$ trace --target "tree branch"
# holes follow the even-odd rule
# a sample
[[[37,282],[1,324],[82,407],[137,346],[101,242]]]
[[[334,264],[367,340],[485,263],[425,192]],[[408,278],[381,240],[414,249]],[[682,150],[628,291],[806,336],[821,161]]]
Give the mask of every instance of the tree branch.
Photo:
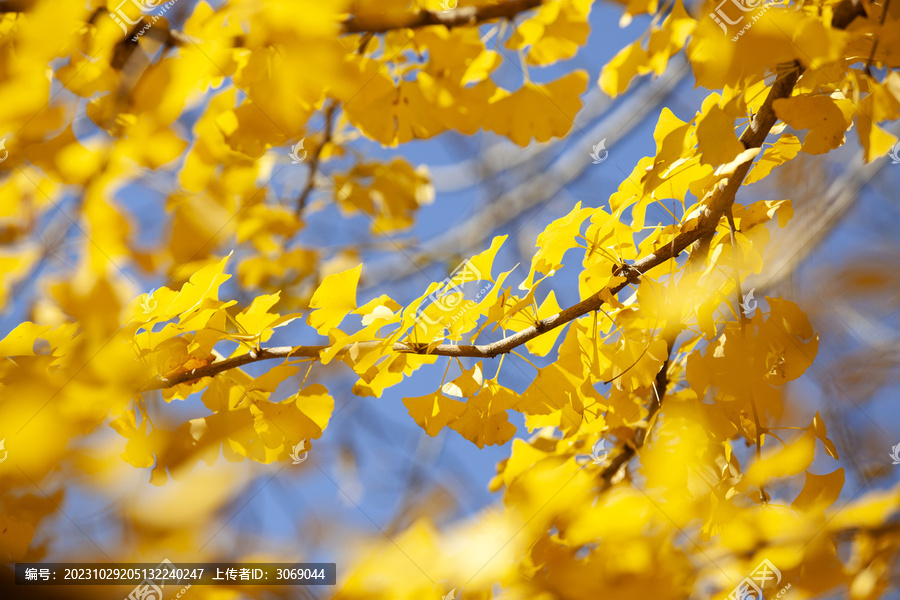
[[[661,264],[680,255],[688,246],[715,231],[725,211],[734,201],[735,195],[750,167],[751,160],[739,166],[724,185],[718,185],[712,193],[709,202],[692,229],[683,232],[654,252],[615,273],[625,277],[621,282],[551,316],[536,322],[533,326],[489,344],[471,345],[440,344],[428,352],[428,345],[398,342],[393,345],[393,352],[400,352],[446,356],[491,358],[506,353],[546,332],[596,310],[604,304],[604,292],[614,296],[631,283],[638,283],[640,275]],[[258,352],[218,361],[197,369],[169,377],[161,378],[145,389],[159,389],[216,374],[246,364],[275,358],[302,357],[316,357],[329,346],[299,346],[262,349]],[[760,147],[777,119],[771,105],[776,99],[788,97],[799,76],[800,66],[786,71],[773,85],[765,102],[740,139],[747,148]],[[376,346],[383,342],[373,341],[359,344],[361,348]]]
[[[305,206],[309,196],[315,187],[316,176],[323,149],[332,140],[334,114],[338,105],[337,101],[332,99],[328,103],[325,108],[324,117],[325,124],[323,140],[316,147],[313,152],[309,162],[309,175],[305,186],[298,198],[295,213],[299,216]]]
[[[609,489],[613,484],[622,468],[636,455],[638,450],[643,446],[647,439],[655,418],[661,407],[669,382],[668,371],[675,340],[678,332],[670,328],[664,335],[667,346],[666,358],[657,374],[653,384],[654,392],[650,399],[648,406],[648,414],[642,422],[643,426],[636,431],[633,443],[626,443],[620,452],[613,457],[610,462],[599,474],[604,483],[603,490]]]
[[[508,352],[548,331],[557,328],[598,309],[605,303],[603,297],[616,295],[628,285],[639,282],[639,277],[651,269],[676,257],[692,244],[712,236],[726,212],[734,202],[736,194],[753,163],[749,160],[736,168],[734,173],[708,194],[709,200],[693,226],[645,257],[618,269],[615,274],[624,277],[621,282],[530,326],[514,334],[488,344],[476,345],[441,344],[429,351],[427,344],[398,342],[393,345],[393,352],[460,357],[492,358]],[[226,370],[254,362],[276,358],[301,357],[317,358],[320,352],[330,346],[297,346],[262,349],[254,353],[217,361],[203,367],[154,381],[146,389],[159,389],[217,374]],[[764,103],[739,139],[747,149],[760,147],[777,120],[773,107],[775,100],[789,97],[803,70],[800,64],[795,61],[783,66]],[[835,11],[833,27],[844,28],[862,13],[862,7],[853,0],[842,0]],[[378,340],[359,344],[359,347],[374,347],[384,343]]]
[[[417,28],[436,25],[443,25],[449,28],[470,25],[477,25],[487,21],[502,18],[512,18],[520,13],[540,6],[544,0],[510,0],[501,4],[476,7],[472,6],[462,7],[447,11],[422,10],[397,16],[371,16],[362,18],[351,16],[344,24],[344,33],[382,33],[392,30]]]

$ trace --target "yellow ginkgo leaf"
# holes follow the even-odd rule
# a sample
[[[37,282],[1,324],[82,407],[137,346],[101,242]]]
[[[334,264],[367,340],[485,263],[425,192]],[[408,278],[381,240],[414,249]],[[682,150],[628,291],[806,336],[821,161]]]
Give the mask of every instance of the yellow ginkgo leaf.
[[[329,275],[325,277],[314,293],[309,305],[314,310],[308,317],[306,321],[322,335],[327,335],[330,330],[338,326],[347,314],[357,308],[356,301],[356,292],[362,266],[362,264],[342,272]]]
[[[744,185],[748,185],[764,178],[769,175],[774,168],[794,158],[801,149],[801,143],[797,137],[791,134],[786,133],[781,136],[773,145],[766,149],[760,158],[754,165],[752,169],[744,181]]]
[[[506,47],[516,50],[530,46],[527,56],[528,62],[533,65],[548,65],[573,56],[585,42],[590,30],[588,19],[592,2],[588,0],[564,0],[560,1],[544,3],[534,16],[521,23],[507,41]]]
[[[648,40],[641,39],[619,51],[613,59],[603,67],[599,81],[600,88],[609,95],[614,97],[624,92],[636,76],[652,73],[659,75],[664,72],[671,56],[681,50],[697,23],[686,11],[682,2],[678,0],[670,13],[659,27],[652,29]],[[630,21],[629,13],[625,15]]]
[[[805,483],[800,493],[791,504],[792,508],[801,512],[820,511],[825,509],[832,505],[838,498],[845,482],[844,468],[840,468],[831,473],[823,475],[816,475],[807,471]]]
[[[534,285],[533,281],[536,274],[548,274],[562,267],[562,259],[565,253],[575,246],[575,238],[580,234],[580,230],[584,220],[591,216],[593,209],[587,208],[581,208],[581,203],[577,202],[571,211],[566,215],[550,223],[538,236],[536,243],[538,250],[533,256],[531,269],[527,278],[519,287],[519,289],[529,289]]]
[[[271,334],[270,330],[287,324],[295,319],[297,315],[287,315],[283,316],[268,312],[280,299],[280,291],[274,294],[260,296],[254,299],[251,306],[236,315],[235,319],[242,329],[242,333],[254,336],[259,336],[260,341],[266,341]]]
[[[751,465],[744,478],[744,483],[755,486],[764,485],[769,479],[798,474],[811,466],[814,455],[815,443],[815,436],[810,432],[806,432],[796,441],[771,454],[764,455],[760,460]]]
[[[177,315],[182,315],[183,322],[188,313],[197,309],[207,299],[218,299],[218,288],[232,276],[224,274],[224,267],[231,255],[230,254],[216,263],[208,265],[195,273],[168,305],[162,309],[168,319]]]
[[[414,421],[430,436],[434,437],[446,426],[458,419],[465,409],[465,403],[445,397],[440,391],[418,397],[403,398],[403,402]]]
[[[795,129],[809,129],[800,150],[810,154],[822,154],[838,147],[844,142],[844,133],[848,126],[847,122],[841,110],[833,99],[827,96],[812,96],[806,95],[775,100],[773,107],[778,117]]]
[[[518,91],[499,95],[492,100],[487,116],[485,127],[499,134],[507,137],[520,146],[527,146],[532,139],[543,143],[554,137],[563,137],[571,130],[576,116],[582,106],[580,96],[587,88],[587,74],[583,71],[576,71],[548,84],[535,84],[527,81]]]
[[[486,445],[501,445],[510,440],[516,431],[516,427],[509,422],[506,411],[516,406],[519,401],[518,395],[508,389],[501,386],[494,380],[488,380],[477,395],[468,398],[464,410],[457,420],[448,425],[481,449]]]
[[[712,102],[708,112],[700,118],[697,128],[698,149],[701,153],[700,159],[701,163],[716,166],[729,163],[746,149],[737,137],[734,131],[734,118]],[[718,94],[714,94],[704,102],[704,106],[712,98],[718,98]]]
[[[461,398],[466,398],[475,395],[482,388],[484,384],[481,361],[477,361],[472,368],[468,370],[464,370],[460,376],[453,380],[444,384],[440,390],[446,395]]]

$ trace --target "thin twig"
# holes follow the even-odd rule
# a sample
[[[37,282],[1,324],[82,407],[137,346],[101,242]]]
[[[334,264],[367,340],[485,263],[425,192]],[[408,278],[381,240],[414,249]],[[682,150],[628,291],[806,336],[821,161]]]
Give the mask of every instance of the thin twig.
[[[871,67],[879,41],[878,35],[875,35],[873,41],[873,45],[868,59],[866,63],[865,71],[867,75],[872,76]],[[890,0],[885,0],[880,22],[880,27],[884,25],[890,4]]]
[[[332,99],[327,102],[324,115],[325,125],[322,141],[316,147],[313,152],[309,162],[309,175],[305,186],[298,198],[295,211],[298,216],[304,208],[310,194],[315,187],[316,176],[324,147],[331,141],[333,133],[333,126],[334,114],[337,108],[338,104],[337,100]]]

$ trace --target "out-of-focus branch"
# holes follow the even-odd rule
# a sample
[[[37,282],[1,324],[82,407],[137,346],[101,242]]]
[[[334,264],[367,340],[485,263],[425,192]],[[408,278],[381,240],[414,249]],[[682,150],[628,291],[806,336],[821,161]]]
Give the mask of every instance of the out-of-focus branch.
[[[309,173],[307,181],[297,200],[296,212],[299,216],[305,206],[309,196],[315,187],[316,176],[323,149],[332,139],[334,115],[338,105],[338,101],[331,99],[326,106],[324,114],[325,127],[322,142],[317,145],[313,152],[309,162]]]
[[[381,33],[397,29],[409,29],[437,25],[443,25],[449,28],[461,26],[474,25],[500,18],[512,18],[521,13],[540,6],[544,0],[511,0],[499,4],[476,7],[472,6],[462,7],[446,11],[421,10],[414,12],[397,15],[356,17],[352,16],[344,24],[344,32],[349,33]]]
[[[31,8],[34,4],[36,0],[3,0],[0,4],[0,14],[25,12]]]
[[[808,211],[791,223],[791,235],[773,249],[766,268],[762,274],[748,278],[748,286],[763,288],[768,290],[775,289],[785,281],[796,268],[807,259],[856,201],[860,190],[880,172],[886,163],[885,158],[865,164],[862,152],[858,152],[851,165],[832,181],[823,197],[817,200],[815,210]],[[895,127],[893,133],[900,133]]]

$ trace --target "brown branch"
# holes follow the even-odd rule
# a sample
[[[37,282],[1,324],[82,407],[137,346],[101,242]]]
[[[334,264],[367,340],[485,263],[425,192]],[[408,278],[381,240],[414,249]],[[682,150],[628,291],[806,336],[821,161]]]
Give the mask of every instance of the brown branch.
[[[317,145],[310,158],[309,165],[309,173],[307,181],[304,188],[298,198],[295,213],[299,216],[305,206],[309,196],[315,187],[316,176],[324,147],[332,140],[334,115],[337,108],[338,102],[332,99],[326,106],[324,116],[325,123],[324,136],[321,142]]]
[[[719,184],[711,194],[711,198],[692,229],[683,232],[651,254],[619,270],[617,274],[625,277],[620,283],[604,291],[613,297],[631,283],[638,283],[640,275],[678,255],[692,244],[714,232],[727,208],[733,203],[735,195],[752,163],[748,161],[739,167],[724,185]],[[603,291],[598,293],[547,318],[537,321],[533,326],[489,344],[477,345],[440,344],[429,352],[426,344],[395,343],[392,351],[445,356],[491,358],[508,352],[550,330],[557,328],[598,309],[605,303]],[[329,346],[300,346],[263,349],[253,355],[244,355],[215,362],[203,367],[153,382],[147,389],[163,388],[219,373],[248,363],[275,358],[300,357],[316,357]],[[765,102],[740,139],[747,148],[760,147],[769,131],[775,124],[776,118],[772,105],[775,100],[789,96],[799,76],[800,66],[795,64],[796,68],[788,70],[773,85]],[[374,341],[359,346],[369,347],[383,343]]]
[[[666,357],[653,383],[653,392],[648,404],[648,415],[642,421],[640,428],[636,431],[633,443],[626,443],[620,452],[613,457],[608,465],[604,468],[600,474],[605,490],[612,486],[622,468],[636,455],[638,450],[643,446],[647,439],[655,418],[661,408],[669,382],[668,371],[675,340],[678,332],[672,328],[668,328],[663,336],[667,345]]]
[[[616,274],[625,277],[619,283],[551,316],[536,322],[533,326],[489,344],[469,345],[441,344],[429,351],[427,344],[396,342],[391,349],[395,352],[460,357],[492,358],[508,352],[548,331],[564,325],[584,315],[599,309],[605,302],[602,298],[608,294],[613,297],[631,283],[638,283],[640,276],[655,267],[677,257],[689,246],[712,236],[726,212],[734,202],[736,194],[753,163],[749,160],[736,168],[734,173],[711,192],[707,204],[693,225],[654,252],[630,265],[624,265]],[[276,358],[301,357],[315,358],[330,346],[298,346],[261,349],[255,353],[217,361],[203,367],[154,381],[145,389],[160,389],[209,376],[250,363]],[[745,148],[760,148],[777,119],[773,107],[775,100],[789,97],[804,68],[795,60],[780,70],[781,74],[773,84],[764,103],[740,138]],[[845,27],[863,12],[861,6],[853,0],[842,0],[836,9],[833,26],[839,28]],[[384,342],[378,341],[360,343],[359,347],[375,347]]]
[[[343,33],[382,33],[392,30],[417,28],[438,25],[443,25],[449,28],[471,25],[477,25],[487,21],[502,18],[512,18],[520,13],[540,6],[544,0],[510,0],[500,4],[477,7],[471,6],[457,8],[446,12],[426,10],[398,15],[359,17],[351,16],[344,24]]]
[[[35,0],[5,0],[0,3],[0,14],[11,13],[18,13],[25,12],[31,9],[35,3]]]
[[[873,45],[865,67],[865,71],[867,75],[872,76],[871,68],[879,42],[878,36],[876,34],[873,40]],[[890,0],[885,0],[882,10],[881,20],[879,25],[883,27],[890,4]]]

